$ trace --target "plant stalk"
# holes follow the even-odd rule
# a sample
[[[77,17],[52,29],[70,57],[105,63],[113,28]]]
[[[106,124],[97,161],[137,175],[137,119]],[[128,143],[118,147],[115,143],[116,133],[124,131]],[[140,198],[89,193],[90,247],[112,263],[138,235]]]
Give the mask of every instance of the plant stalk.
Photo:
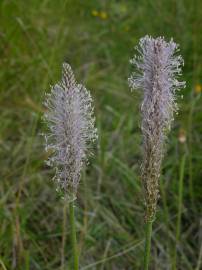
[[[146,224],[146,234],[145,245],[144,262],[144,270],[148,270],[149,268],[150,252],[151,248],[151,244],[152,228],[153,220],[151,221],[147,221]]]
[[[78,270],[79,268],[79,264],[78,251],[77,244],[76,233],[75,222],[74,207],[74,203],[72,200],[69,204],[70,218],[70,223],[71,227],[70,230],[71,240],[73,256],[73,268],[74,270]]]
[[[176,233],[176,240],[174,252],[174,256],[173,265],[172,269],[175,270],[177,269],[177,247],[179,243],[181,230],[181,219],[182,215],[183,197],[183,185],[185,164],[186,158],[186,154],[184,154],[181,161],[180,168],[179,184],[178,195],[178,212],[177,216]]]

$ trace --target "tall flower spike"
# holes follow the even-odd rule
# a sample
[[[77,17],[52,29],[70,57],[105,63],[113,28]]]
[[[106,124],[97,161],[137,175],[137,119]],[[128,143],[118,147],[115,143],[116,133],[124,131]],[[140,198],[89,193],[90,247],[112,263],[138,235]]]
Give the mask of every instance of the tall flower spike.
[[[139,55],[134,57],[130,62],[136,67],[135,71],[129,79],[129,84],[132,89],[138,88],[142,88],[144,93],[143,101],[141,106],[142,118],[142,122],[141,127],[143,135],[143,150],[144,154],[142,168],[142,179],[145,191],[146,209],[146,220],[148,221],[154,219],[158,197],[158,184],[163,156],[166,137],[172,123],[174,114],[177,110],[175,91],[185,86],[185,82],[180,82],[176,79],[181,75],[181,65],[183,65],[183,60],[181,56],[177,56],[175,53],[179,51],[178,46],[172,39],[168,42],[165,41],[163,37],[153,38],[149,36],[146,36],[141,39],[139,44],[136,48]]]
[[[51,166],[55,168],[56,172],[54,179],[56,180],[58,189],[64,192],[66,197],[70,200],[76,199],[77,188],[79,183],[81,170],[84,164],[87,160],[88,155],[90,154],[89,144],[97,138],[97,132],[94,126],[95,119],[94,119],[93,114],[92,99],[90,94],[83,85],[77,83],[70,65],[63,63],[63,69],[62,80],[51,89],[51,93],[47,94],[47,97],[45,103],[47,110],[45,117],[49,130],[49,134],[45,136],[46,142],[46,151],[49,151],[51,154],[47,162]]]

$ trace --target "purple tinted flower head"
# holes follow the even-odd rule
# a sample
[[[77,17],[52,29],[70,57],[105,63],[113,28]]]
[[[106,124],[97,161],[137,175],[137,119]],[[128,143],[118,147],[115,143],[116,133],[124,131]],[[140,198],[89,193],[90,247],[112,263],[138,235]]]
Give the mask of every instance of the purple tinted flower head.
[[[135,71],[129,79],[129,84],[132,89],[140,88],[143,89],[143,101],[141,106],[142,118],[142,123],[141,127],[143,135],[143,145],[144,155],[142,167],[142,179],[145,190],[146,207],[147,207],[146,219],[149,220],[153,219],[155,215],[158,196],[158,183],[164,150],[164,146],[167,133],[170,129],[174,114],[177,110],[175,91],[185,86],[185,82],[179,82],[178,77],[181,73],[181,67],[183,64],[183,58],[175,54],[179,51],[178,46],[172,39],[168,42],[166,42],[163,37],[153,38],[149,36],[146,36],[140,40],[139,46],[136,47],[138,55],[137,55],[130,61],[135,67]]]
[[[47,98],[45,104],[47,111],[45,114],[45,118],[49,129],[49,134],[45,136],[46,142],[46,151],[50,151],[51,155],[48,160],[48,164],[56,169],[55,179],[59,190],[65,192],[65,196],[71,200],[75,198],[80,178],[80,174],[84,164],[87,160],[87,158],[90,153],[90,142],[94,141],[97,137],[97,132],[94,126],[95,119],[93,116],[92,98],[89,92],[83,85],[77,83],[71,68],[69,64],[63,63],[63,69],[62,80],[51,89],[51,93],[47,94]]]

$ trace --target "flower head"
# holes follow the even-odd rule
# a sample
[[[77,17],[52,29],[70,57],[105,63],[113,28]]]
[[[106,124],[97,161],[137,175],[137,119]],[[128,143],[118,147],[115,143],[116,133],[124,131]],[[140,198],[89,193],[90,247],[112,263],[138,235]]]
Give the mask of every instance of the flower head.
[[[108,19],[108,14],[104,11],[100,11],[100,14],[99,15],[102,20],[104,20]]]
[[[45,118],[49,129],[49,134],[45,136],[46,140],[46,151],[50,151],[51,155],[48,160],[49,165],[55,168],[56,172],[55,177],[59,190],[64,191],[67,197],[71,199],[75,198],[80,178],[81,169],[86,161],[89,154],[90,154],[89,149],[90,142],[95,140],[97,137],[97,133],[94,124],[95,120],[93,116],[92,99],[90,94],[83,85],[77,83],[71,68],[69,64],[63,63],[63,69],[62,80],[51,89],[51,93],[47,94],[47,98],[45,104],[47,111],[45,114]]]
[[[160,174],[161,165],[164,152],[164,146],[167,134],[171,126],[173,119],[174,112],[178,111],[177,110],[175,91],[185,86],[185,82],[178,82],[178,77],[181,73],[181,65],[183,65],[183,60],[181,56],[177,56],[178,46],[172,39],[168,42],[165,41],[163,37],[153,38],[149,36],[146,36],[141,39],[138,47],[136,47],[138,54],[130,62],[135,66],[136,70],[129,79],[129,83],[132,89],[138,88],[142,88],[144,93],[143,101],[141,106],[142,118],[142,123],[141,127],[143,135],[143,145],[144,155],[142,167],[142,179],[145,189],[145,195],[147,211],[146,216],[147,220],[153,219],[155,215],[158,196],[158,181]]]
[[[186,131],[185,130],[181,128],[179,131],[178,136],[178,141],[182,144],[184,144],[186,141]]]
[[[99,12],[96,10],[92,10],[91,14],[96,17],[99,16]]]
[[[200,84],[196,84],[194,90],[196,94],[200,94],[202,91],[202,85]]]

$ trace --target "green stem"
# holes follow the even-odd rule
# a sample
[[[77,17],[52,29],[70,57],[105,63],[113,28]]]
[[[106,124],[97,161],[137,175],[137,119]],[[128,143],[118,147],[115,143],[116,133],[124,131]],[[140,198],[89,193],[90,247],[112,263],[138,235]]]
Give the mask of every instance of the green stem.
[[[151,243],[152,227],[153,221],[147,221],[146,226],[146,234],[145,245],[144,262],[144,270],[148,270],[149,268],[150,253],[151,247]]]
[[[74,203],[72,200],[69,204],[70,218],[70,222],[71,228],[70,232],[71,236],[72,249],[73,253],[73,268],[74,270],[78,270],[79,268],[79,262],[78,255],[77,242],[76,235],[75,222],[74,207]]]
[[[2,260],[1,259],[0,257],[0,266],[2,266],[2,270],[7,270],[7,269]]]
[[[189,190],[192,207],[193,210],[195,210],[194,201],[193,183],[193,173],[192,175],[193,167],[192,169],[193,165],[192,148],[193,140],[192,136],[193,124],[193,116],[195,108],[196,103],[196,99],[193,97],[193,93],[191,98],[192,98],[190,110],[188,120],[188,126],[189,138],[188,142],[189,150],[189,184]]]
[[[174,253],[173,268],[171,269],[176,270],[177,268],[177,247],[179,243],[180,238],[181,226],[182,207],[183,203],[183,185],[184,173],[186,157],[186,154],[184,154],[182,158],[182,160],[180,166],[180,173],[179,182],[178,199],[178,211],[177,215],[176,232],[176,240]]]

